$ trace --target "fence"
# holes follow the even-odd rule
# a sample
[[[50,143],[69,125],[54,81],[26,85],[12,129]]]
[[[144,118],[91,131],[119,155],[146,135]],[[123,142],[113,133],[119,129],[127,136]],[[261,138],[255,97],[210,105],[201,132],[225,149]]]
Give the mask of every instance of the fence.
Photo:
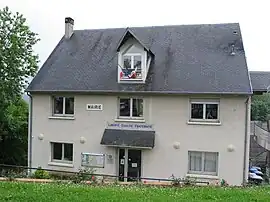
[[[25,178],[29,177],[29,171],[34,170],[32,171],[41,170],[56,173],[63,174],[76,175],[80,173],[78,172],[67,171],[51,169],[38,168],[23,166],[14,165],[0,164],[0,177],[9,177],[11,173],[15,173],[15,177],[16,177],[16,173],[18,177],[25,177]],[[82,173],[85,175],[92,175],[90,176],[113,178],[117,181],[120,177],[121,178],[133,181],[139,181],[146,180],[160,182],[174,182],[175,180],[176,179],[164,178],[159,178],[139,177],[132,177],[126,176],[112,175],[93,173]],[[197,181],[196,179],[195,183],[198,184],[204,184],[209,185],[209,181]],[[179,177],[178,182],[186,182],[186,180],[184,179],[180,179]]]

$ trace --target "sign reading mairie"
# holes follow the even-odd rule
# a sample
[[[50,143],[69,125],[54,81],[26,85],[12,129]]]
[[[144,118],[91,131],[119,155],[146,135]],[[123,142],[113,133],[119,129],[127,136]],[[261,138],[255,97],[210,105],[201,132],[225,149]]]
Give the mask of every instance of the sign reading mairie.
[[[153,130],[153,126],[149,124],[137,123],[108,123],[108,128],[112,129],[116,129],[131,130]]]

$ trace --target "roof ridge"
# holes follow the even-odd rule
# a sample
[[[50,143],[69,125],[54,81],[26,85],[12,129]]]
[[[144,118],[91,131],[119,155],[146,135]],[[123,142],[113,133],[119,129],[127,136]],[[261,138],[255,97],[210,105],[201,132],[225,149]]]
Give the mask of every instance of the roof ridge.
[[[155,25],[149,26],[151,25],[141,26],[133,26],[117,27],[101,28],[83,29],[77,29],[73,31],[84,31],[105,30],[122,29],[126,29],[143,28],[160,28],[165,27],[163,28],[178,27],[196,26],[209,26],[226,25],[238,25],[241,23],[237,22],[232,22],[230,23],[208,23],[198,24],[200,23],[192,24],[181,24],[163,25]]]
[[[251,73],[270,73],[270,71],[248,71]]]

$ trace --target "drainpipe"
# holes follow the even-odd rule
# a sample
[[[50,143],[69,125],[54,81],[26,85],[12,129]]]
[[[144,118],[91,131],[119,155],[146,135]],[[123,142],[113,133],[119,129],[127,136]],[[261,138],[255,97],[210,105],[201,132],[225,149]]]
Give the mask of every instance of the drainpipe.
[[[33,112],[32,96],[28,91],[27,94],[28,95],[30,99],[29,108],[28,125],[28,167],[31,168],[32,166],[32,110]],[[28,170],[28,175],[31,174],[31,169]]]
[[[243,185],[245,184],[247,179],[246,178],[246,173],[247,169],[246,165],[247,161],[247,143],[249,142],[247,142],[249,134],[248,131],[249,131],[248,124],[249,126],[248,122],[250,114],[249,113],[249,104],[250,98],[249,96],[245,102],[245,129],[244,146],[244,156],[243,173]]]

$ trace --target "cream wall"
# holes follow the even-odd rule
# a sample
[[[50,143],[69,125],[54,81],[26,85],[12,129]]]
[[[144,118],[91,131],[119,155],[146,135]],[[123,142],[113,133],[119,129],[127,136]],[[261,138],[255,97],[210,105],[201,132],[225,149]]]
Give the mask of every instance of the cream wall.
[[[156,134],[155,147],[151,150],[143,150],[142,155],[142,177],[168,178],[173,174],[178,177],[183,177],[187,174],[188,164],[188,150],[201,151],[208,151],[219,152],[219,164],[218,177],[223,178],[231,184],[241,184],[243,177],[243,171],[245,124],[245,106],[246,96],[222,97],[220,100],[220,115],[221,125],[191,125],[187,123],[189,118],[189,97],[185,96],[149,96],[144,98],[144,116],[147,124],[152,124]],[[51,99],[49,95],[33,95],[33,128],[32,132],[33,138],[33,147],[32,166],[36,167],[40,166],[45,168],[76,171],[80,166],[80,152],[87,152],[112,154],[114,159],[113,163],[106,161],[105,168],[98,169],[96,173],[117,174],[117,160],[116,149],[100,145],[100,141],[102,137],[104,129],[108,123],[113,123],[117,115],[117,96],[108,96],[79,95],[75,96],[75,120],[52,119],[51,114]],[[50,141],[74,143],[74,167],[52,166],[48,164],[50,160]],[[103,111],[86,111],[86,104],[103,104]],[[233,144],[235,148],[235,152],[227,152],[227,146]],[[180,149],[174,149],[173,144],[175,141],[180,142]],[[83,145],[80,142],[80,137],[85,137],[86,141]],[[43,134],[43,140],[38,139],[39,134]]]

